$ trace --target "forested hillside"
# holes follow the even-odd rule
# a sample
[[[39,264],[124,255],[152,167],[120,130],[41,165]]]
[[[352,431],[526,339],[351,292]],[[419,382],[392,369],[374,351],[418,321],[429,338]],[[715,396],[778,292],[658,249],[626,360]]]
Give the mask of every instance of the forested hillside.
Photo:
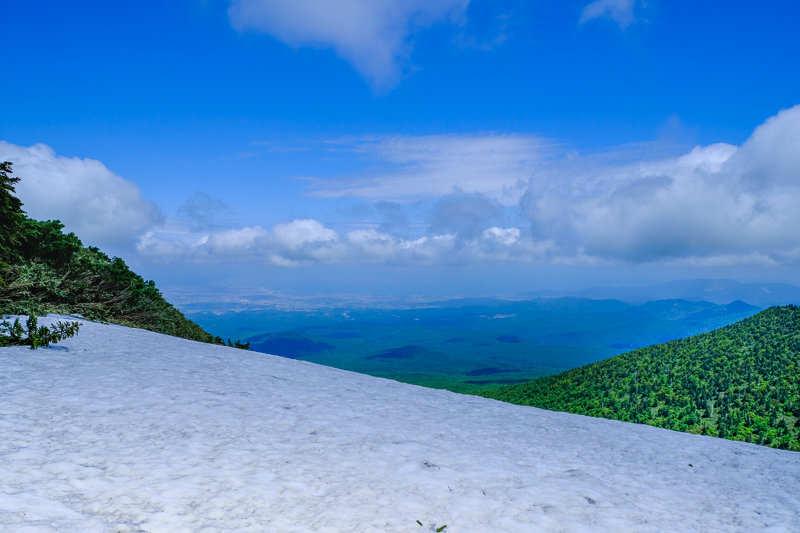
[[[513,403],[594,416],[648,424],[669,429],[705,434],[799,451],[798,422],[800,415],[800,309],[796,306],[771,308],[735,324],[704,334],[640,349],[596,363],[523,384],[480,393],[485,396]]]
[[[166,301],[152,281],[146,281],[128,268],[122,259],[109,257],[95,247],[84,247],[76,235],[62,232],[63,225],[58,220],[40,221],[29,218],[24,212],[22,203],[15,195],[15,185],[20,179],[12,176],[12,164],[4,161],[0,166],[0,314],[43,314],[51,312],[81,315],[89,319],[108,321],[199,341],[222,343],[222,339],[209,334]]]

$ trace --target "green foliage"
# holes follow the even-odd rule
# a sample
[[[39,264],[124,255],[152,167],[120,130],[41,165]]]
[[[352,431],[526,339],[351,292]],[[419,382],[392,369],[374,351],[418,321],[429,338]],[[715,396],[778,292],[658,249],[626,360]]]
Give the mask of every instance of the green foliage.
[[[67,264],[75,253],[82,248],[82,243],[74,233],[63,234],[63,225],[58,221],[38,221],[26,217],[20,226],[20,244],[19,251],[24,260],[37,260],[59,269]]]
[[[50,326],[38,326],[38,318],[32,314],[27,319],[25,329],[17,317],[12,325],[7,321],[0,322],[0,346],[28,346],[32,349],[47,347],[64,339],[76,335],[80,327],[78,322],[59,322]]]
[[[771,308],[735,324],[704,334],[636,350],[616,357],[523,384],[480,393],[485,396],[522,405],[648,424],[665,428],[751,442],[778,448],[800,451],[798,419],[800,415],[800,310],[797,306]]]
[[[227,347],[233,347],[241,349],[249,350],[250,346],[250,342],[241,342],[240,340],[236,340],[236,341],[232,343],[229,337],[226,342]]]
[[[112,322],[194,340],[225,345],[221,338],[215,338],[185,316],[165,300],[152,281],[146,281],[130,270],[122,259],[109,257],[95,247],[83,247],[79,238],[72,233],[63,234],[63,225],[58,221],[39,221],[28,218],[22,209],[22,203],[14,195],[14,186],[20,178],[10,177],[11,162],[0,163],[0,313],[9,314],[45,314],[49,312],[68,314],[79,314],[89,319]],[[228,341],[229,346],[248,349],[250,344]]]
[[[22,208],[22,202],[14,195],[15,191],[14,185],[19,182],[19,178],[9,176],[12,172],[12,164],[7,161],[0,163],[0,261],[6,262],[15,257],[14,249],[19,245],[18,238],[19,226],[26,217]]]

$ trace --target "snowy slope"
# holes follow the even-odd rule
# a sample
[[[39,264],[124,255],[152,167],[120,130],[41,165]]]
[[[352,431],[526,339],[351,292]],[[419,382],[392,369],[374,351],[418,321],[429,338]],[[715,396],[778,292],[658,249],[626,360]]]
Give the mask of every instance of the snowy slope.
[[[394,382],[282,358],[183,340],[144,331],[86,322],[78,336],[48,349],[0,348],[0,531],[111,531],[115,532],[244,531],[429,531],[447,524],[446,532],[621,531],[800,531],[800,454],[649,427],[522,407]]]

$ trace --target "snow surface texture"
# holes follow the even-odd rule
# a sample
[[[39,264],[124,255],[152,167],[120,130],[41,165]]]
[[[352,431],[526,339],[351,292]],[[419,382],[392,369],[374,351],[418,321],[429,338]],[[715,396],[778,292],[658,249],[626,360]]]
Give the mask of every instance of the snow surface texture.
[[[199,343],[123,327],[85,322],[78,336],[47,349],[0,348],[0,530],[17,532],[68,531],[155,532],[431,531],[446,525],[445,532],[628,531],[800,531],[800,453],[525,407],[414,386],[277,357]]]

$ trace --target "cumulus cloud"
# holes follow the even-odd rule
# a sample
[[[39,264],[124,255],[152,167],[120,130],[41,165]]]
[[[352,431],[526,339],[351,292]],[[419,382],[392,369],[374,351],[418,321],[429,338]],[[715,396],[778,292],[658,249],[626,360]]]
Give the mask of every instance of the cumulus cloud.
[[[750,137],[730,159],[729,172],[740,178],[749,189],[767,189],[772,190],[787,187],[795,188],[800,186],[800,105],[782,111],[756,128]]]
[[[210,260],[232,258],[288,267],[309,264],[382,264],[441,265],[504,261],[556,264],[661,264],[695,266],[800,265],[800,108],[786,109],[761,124],[741,146],[722,143],[696,147],[687,153],[669,157],[649,155],[658,152],[651,144],[583,156],[570,152],[554,157],[554,147],[531,138],[491,136],[473,137],[385,138],[346,147],[350,150],[361,149],[397,166],[372,178],[350,179],[315,185],[317,194],[333,196],[358,196],[350,223],[346,211],[337,211],[337,230],[316,219],[297,219],[265,229],[258,226],[207,232],[174,228],[147,233],[139,240],[139,252],[154,257],[186,257]]]
[[[201,238],[196,245],[207,247],[212,254],[219,255],[238,255],[256,251],[259,247],[260,242],[268,235],[266,231],[259,226],[254,226],[215,232]]]
[[[140,237],[137,248],[141,255],[161,259],[183,258],[210,260],[255,261],[276,266],[289,267],[311,264],[335,264],[372,263],[421,265],[444,264],[466,264],[476,260],[506,258],[518,255],[523,248],[530,251],[534,248],[520,241],[521,230],[516,228],[491,227],[467,239],[451,233],[436,233],[413,239],[400,237],[372,229],[361,229],[340,233],[313,219],[299,219],[265,230],[257,226],[230,230],[188,234],[178,231],[150,231]]]
[[[86,244],[114,246],[132,242],[143,232],[163,222],[163,216],[156,205],[143,199],[137,186],[109,170],[99,160],[72,158],[57,155],[49,146],[38,144],[28,147],[23,147],[0,141],[0,161],[8,160],[14,162],[14,174],[22,179],[16,186],[17,194],[24,204],[24,208],[31,217],[38,219],[60,219],[66,230],[76,233]]]
[[[336,262],[340,257],[342,253],[338,245],[341,239],[337,233],[316,220],[308,219],[302,219],[275,226],[270,237],[266,243],[269,256],[273,263],[290,265],[308,262],[318,262],[329,263]]]
[[[436,23],[458,21],[464,16],[469,0],[341,0],[334,2],[326,0],[232,0],[228,13],[234,29],[262,31],[293,47],[309,46],[334,49],[341,58],[348,62],[377,90],[383,90],[395,85],[401,74],[401,68],[409,58],[412,47],[409,37],[416,31]]]
[[[581,171],[568,167],[537,174],[531,180],[521,205],[534,237],[555,239],[562,255],[583,256],[607,261],[642,262],[682,261],[692,264],[749,264],[755,261],[765,264],[777,264],[795,260],[800,249],[800,204],[796,200],[800,195],[800,110],[800,106],[781,112],[761,125],[741,147],[719,144],[696,148],[683,156],[670,159],[637,161],[622,165],[602,166],[585,160]]]
[[[535,136],[488,134],[474,135],[391,136],[359,139],[354,141],[338,141],[336,149],[349,151],[376,160],[383,170],[365,176],[340,177],[333,179],[307,178],[313,195],[324,197],[355,197],[379,201],[406,201],[441,196],[460,191],[467,193],[481,193],[506,205],[515,205],[524,191],[526,183],[534,169],[542,165],[552,151],[549,143]]]
[[[606,18],[612,20],[623,30],[635,22],[636,19],[634,14],[635,0],[595,0],[586,6],[582,11],[579,23],[583,24],[589,21],[602,18]]]

